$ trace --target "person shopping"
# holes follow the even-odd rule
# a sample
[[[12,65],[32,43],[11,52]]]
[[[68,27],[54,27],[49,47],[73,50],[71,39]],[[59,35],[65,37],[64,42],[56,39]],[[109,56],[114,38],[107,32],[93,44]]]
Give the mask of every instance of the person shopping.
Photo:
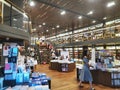
[[[89,68],[90,67],[88,58],[86,57],[88,56],[84,56],[83,60],[84,66],[83,64],[83,69],[81,71],[79,78],[80,79],[79,86],[82,87],[83,87],[82,84],[83,81],[88,81],[90,85],[90,90],[96,90],[92,87],[92,83],[93,79]]]

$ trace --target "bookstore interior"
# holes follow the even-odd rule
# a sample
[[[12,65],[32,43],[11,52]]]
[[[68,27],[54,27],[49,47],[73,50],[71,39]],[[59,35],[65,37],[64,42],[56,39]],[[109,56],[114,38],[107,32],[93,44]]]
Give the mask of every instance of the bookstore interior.
[[[103,86],[113,88],[110,90],[120,90],[120,12],[119,14],[120,6],[120,0],[50,0],[5,0],[0,0],[0,90],[56,90],[52,86],[52,78],[47,73],[43,72],[37,72],[39,65],[48,65],[47,69],[52,71],[52,73],[56,72],[61,73],[68,73],[75,72],[76,81],[79,81],[81,79],[79,77],[82,71],[84,63],[83,58],[84,56],[88,56],[89,64],[93,66],[89,68],[93,79],[93,83],[103,85]],[[63,89],[57,89],[60,90],[74,90],[72,89]],[[82,89],[76,89],[77,90],[82,90]],[[89,90],[87,89],[83,89],[84,90]],[[91,9],[92,11],[88,11]]]

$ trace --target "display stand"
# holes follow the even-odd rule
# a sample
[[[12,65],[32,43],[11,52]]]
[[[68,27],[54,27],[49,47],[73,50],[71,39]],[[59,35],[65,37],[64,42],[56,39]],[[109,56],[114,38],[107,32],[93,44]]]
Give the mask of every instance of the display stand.
[[[74,70],[75,68],[75,64],[76,63],[72,62],[67,63],[69,62],[66,62],[62,61],[64,62],[57,60],[52,60],[50,63],[50,69],[59,71],[60,72],[70,72]]]
[[[16,70],[16,66],[18,53],[18,47],[16,45],[18,44],[14,43],[5,43],[3,47],[3,55],[5,63],[5,70],[4,71],[5,75],[4,79],[3,84],[4,87],[11,86],[15,86],[16,84],[16,80],[15,76],[17,72]]]
[[[44,45],[39,45],[40,57],[40,61],[41,59],[40,63],[45,64],[50,62],[51,58],[51,53],[49,49],[48,49],[46,44]],[[38,62],[39,62],[39,61],[38,60]]]
[[[93,70],[91,70],[91,72],[93,79],[93,83],[97,84],[101,84],[107,86],[117,88],[115,87],[120,87],[120,72],[116,71],[108,72],[110,71]],[[81,69],[77,68],[76,71],[77,72],[76,75],[78,76],[76,76],[78,81],[79,81],[79,77]]]

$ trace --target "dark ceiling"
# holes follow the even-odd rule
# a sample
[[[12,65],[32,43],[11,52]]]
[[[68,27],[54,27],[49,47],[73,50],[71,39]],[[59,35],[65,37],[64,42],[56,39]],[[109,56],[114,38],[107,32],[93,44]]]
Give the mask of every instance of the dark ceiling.
[[[45,34],[43,35],[49,36],[64,32],[70,31],[71,30],[76,29],[98,23],[104,23],[104,21],[107,21],[112,20],[118,18],[120,18],[120,0],[34,0],[35,4],[34,8],[29,5],[29,2],[33,0],[24,0],[24,5],[23,9],[28,13],[32,21],[33,28],[36,28],[36,30],[34,33],[36,34],[36,31],[39,36]],[[115,3],[115,5],[111,7],[108,8],[107,5],[110,1],[111,2],[114,1]],[[65,10],[66,12],[66,14],[64,15],[60,15],[61,10],[62,11]],[[93,13],[92,15],[88,15],[88,11],[89,12],[92,11],[93,11]],[[82,19],[78,19],[78,16],[82,16]],[[55,26],[60,25],[60,27],[58,28]],[[102,19],[105,17],[107,17],[107,19]],[[43,23],[46,23],[46,25],[43,25]],[[95,22],[93,24],[93,21],[97,21]],[[42,27],[39,26],[41,25]]]

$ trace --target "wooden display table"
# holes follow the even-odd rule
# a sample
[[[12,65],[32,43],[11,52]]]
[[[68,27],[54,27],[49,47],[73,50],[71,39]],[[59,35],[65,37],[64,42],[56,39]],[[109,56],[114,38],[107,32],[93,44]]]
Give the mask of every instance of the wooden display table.
[[[98,70],[91,70],[91,72],[93,79],[93,83],[98,84],[100,84],[111,87],[120,87],[120,72],[115,71],[113,72],[104,71]],[[77,80],[79,80],[79,77],[81,69],[77,68]]]
[[[50,63],[50,69],[55,70],[62,72],[70,72],[74,70],[75,68],[75,63],[73,62],[68,61],[68,62],[63,61],[59,60],[52,60]]]

